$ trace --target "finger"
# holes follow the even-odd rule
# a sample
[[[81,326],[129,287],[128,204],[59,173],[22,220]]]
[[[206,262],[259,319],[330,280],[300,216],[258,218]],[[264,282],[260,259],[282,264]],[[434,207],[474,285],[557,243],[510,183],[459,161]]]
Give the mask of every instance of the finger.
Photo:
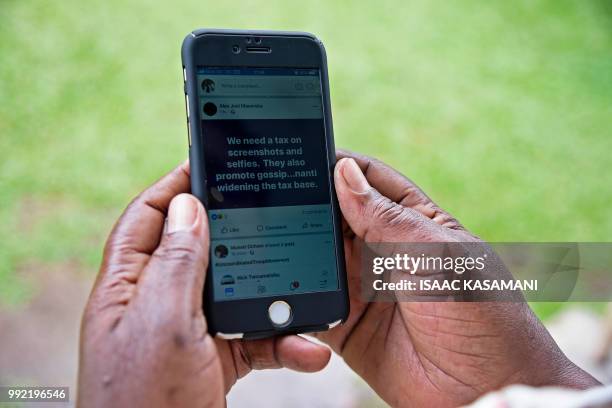
[[[323,345],[312,342],[303,337],[295,335],[289,335],[258,340],[234,340],[230,341],[216,340],[225,366],[229,359],[223,355],[230,352],[233,365],[228,371],[232,373],[231,378],[226,377],[226,385],[228,389],[239,379],[245,376],[253,369],[287,368],[302,372],[314,372],[322,370],[327,364],[331,356],[331,352],[329,348]]]
[[[102,263],[88,302],[83,318],[84,324],[96,317],[103,311],[105,316],[112,326],[119,321],[125,307],[133,298],[135,291],[135,286],[142,271],[149,260],[150,256],[158,245],[163,228],[167,210],[171,199],[178,194],[189,190],[189,162],[184,162],[142,193],[131,202],[115,225],[106,243]]]
[[[172,198],[181,193],[190,192],[189,164],[187,160],[135,198],[126,209],[114,227],[105,247],[103,263],[99,275],[111,275],[131,270],[133,279],[137,279],[138,275],[159,243],[169,204]]]
[[[340,206],[344,217],[354,233],[360,238],[368,242],[426,242],[432,240],[433,225],[440,226],[411,208],[402,206],[388,198],[372,187],[355,161],[351,158],[344,158],[337,163],[334,175],[335,185]]]
[[[189,194],[180,194],[171,200],[168,212],[167,229],[162,238],[160,245],[153,253],[151,258],[138,282],[138,296],[154,303],[158,312],[167,318],[171,317],[188,320],[195,316],[200,316],[202,309],[202,295],[209,254],[209,234],[207,218],[203,206],[197,198]]]
[[[302,372],[313,372],[321,370],[327,365],[331,354],[328,347],[314,343],[302,337],[294,335],[290,335],[267,339],[235,342],[232,346],[238,348],[246,366],[251,369],[258,369],[279,368],[283,367]]]
[[[300,336],[287,336],[275,338],[275,343],[277,358],[281,366],[290,369],[301,372],[314,372],[322,370],[328,363],[331,357],[331,353],[328,347],[312,342]]]
[[[357,163],[364,173],[368,182],[384,196],[401,205],[412,208],[427,217],[432,219],[438,224],[451,229],[467,232],[460,222],[445,210],[440,207],[417,185],[411,180],[379,160],[363,155],[345,150],[339,150],[337,153],[338,158],[353,158]]]
[[[364,173],[368,182],[384,196],[401,205],[413,208],[429,218],[433,218],[436,214],[437,205],[412,181],[400,173],[380,161],[370,157],[346,150],[337,150],[337,156],[339,159],[344,158],[352,158]]]

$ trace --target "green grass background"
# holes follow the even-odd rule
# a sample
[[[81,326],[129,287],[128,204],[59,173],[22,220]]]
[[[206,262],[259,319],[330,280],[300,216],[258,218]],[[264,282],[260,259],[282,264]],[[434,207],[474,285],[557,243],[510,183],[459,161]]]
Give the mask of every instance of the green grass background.
[[[28,298],[29,287],[20,276],[20,268],[31,263],[78,263],[86,273],[95,273],[105,236],[123,207],[140,190],[186,158],[187,146],[179,49],[183,38],[194,27],[224,27],[312,31],[324,41],[328,53],[336,144],[381,158],[413,179],[439,203],[479,236],[492,241],[609,241],[612,237],[612,174],[612,3],[605,1],[381,1],[374,2],[269,0],[264,2],[196,1],[170,2],[136,1],[33,1],[2,0],[0,12],[0,304],[19,304]],[[559,305],[536,305],[542,317],[549,316]]]

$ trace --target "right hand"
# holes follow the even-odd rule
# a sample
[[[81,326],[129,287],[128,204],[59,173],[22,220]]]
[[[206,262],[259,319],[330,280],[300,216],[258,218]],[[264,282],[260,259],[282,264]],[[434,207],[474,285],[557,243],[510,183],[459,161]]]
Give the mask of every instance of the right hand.
[[[583,388],[597,384],[595,380],[568,360],[526,303],[512,302],[463,303],[457,302],[439,302],[367,303],[360,299],[360,260],[357,255],[359,240],[369,242],[474,242],[480,240],[468,231],[454,218],[439,207],[411,181],[381,162],[351,153],[340,152],[334,176],[339,203],[346,223],[344,243],[347,263],[351,312],[345,324],[330,331],[317,334],[318,338],[327,343],[388,403],[394,406],[453,406],[468,403],[484,393],[514,383],[534,385],[561,385]]]

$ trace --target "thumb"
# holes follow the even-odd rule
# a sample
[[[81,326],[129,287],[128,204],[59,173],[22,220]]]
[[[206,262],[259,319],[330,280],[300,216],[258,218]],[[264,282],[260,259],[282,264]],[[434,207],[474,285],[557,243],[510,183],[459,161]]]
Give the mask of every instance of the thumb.
[[[433,240],[438,225],[415,210],[398,204],[381,194],[369,184],[365,176],[353,158],[343,158],[337,162],[334,174],[335,186],[341,210],[346,221],[356,235],[364,241],[373,242],[420,242]]]
[[[203,206],[198,199],[189,194],[179,194],[172,199],[169,206],[167,218],[167,224],[158,247],[154,252],[139,282],[139,291],[144,292],[146,298],[153,300],[161,310],[174,311],[181,316],[191,316],[202,311],[202,297],[204,282],[209,260],[209,233],[206,213]]]

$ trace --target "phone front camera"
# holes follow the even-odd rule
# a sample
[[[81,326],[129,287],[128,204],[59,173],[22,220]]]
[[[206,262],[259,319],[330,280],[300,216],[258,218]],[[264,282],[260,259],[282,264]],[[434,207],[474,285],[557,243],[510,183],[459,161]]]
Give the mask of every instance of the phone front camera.
[[[240,53],[241,48],[237,45],[233,45],[232,48],[232,52],[236,54]]]

